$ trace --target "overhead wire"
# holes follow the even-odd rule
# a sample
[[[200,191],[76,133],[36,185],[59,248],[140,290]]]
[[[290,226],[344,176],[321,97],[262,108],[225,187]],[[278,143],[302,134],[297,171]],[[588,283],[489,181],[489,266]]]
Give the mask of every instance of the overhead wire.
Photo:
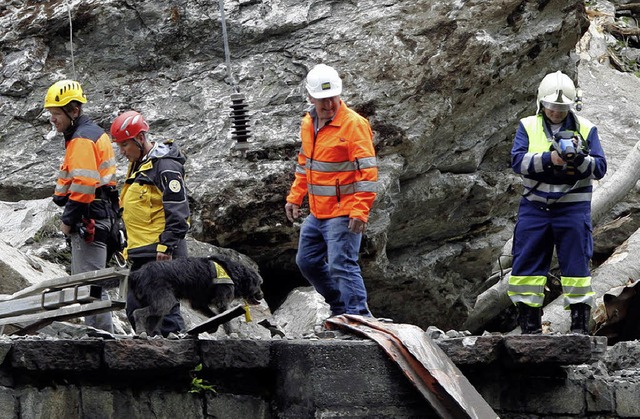
[[[69,38],[71,57],[71,61],[73,77],[73,80],[77,80],[77,77],[75,67],[75,62],[73,40],[73,26],[72,21],[71,6],[69,0],[66,1],[69,24]],[[52,140],[57,134],[57,129],[53,123],[51,123],[51,130],[44,136],[48,140]]]
[[[223,42],[225,57],[225,61],[227,70],[227,74],[233,87],[235,92],[238,93],[239,91],[237,84],[232,74],[231,68],[230,51],[228,43],[228,37],[225,18],[224,5],[224,0],[219,0],[219,3],[221,22],[223,37]]]
[[[69,41],[70,45],[71,59],[73,78],[74,80],[78,80],[77,79],[75,68],[74,50],[73,41],[73,26],[72,21],[71,6],[68,0],[67,0],[66,5],[67,3],[67,8],[69,24]]]
[[[232,132],[232,138],[236,141],[235,148],[242,151],[248,146],[247,141],[250,137],[248,109],[245,100],[244,94],[240,93],[238,84],[233,76],[231,65],[230,52],[225,18],[224,5],[224,0],[219,0],[219,5],[223,38],[223,44],[228,78],[235,92],[231,94],[232,107],[231,117],[233,129]]]

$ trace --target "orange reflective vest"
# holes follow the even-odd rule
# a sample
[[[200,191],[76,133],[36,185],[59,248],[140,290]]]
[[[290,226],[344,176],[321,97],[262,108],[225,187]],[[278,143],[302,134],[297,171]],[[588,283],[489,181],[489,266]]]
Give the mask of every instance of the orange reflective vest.
[[[61,220],[68,225],[73,225],[81,220],[82,216],[87,214],[89,205],[96,199],[96,190],[103,186],[116,186],[116,163],[115,156],[109,136],[85,115],[81,115],[75,122],[73,132],[70,136],[65,135],[65,146],[66,152],[58,176],[54,193],[54,202],[66,206]]]
[[[302,121],[300,135],[302,143],[298,158],[294,181],[286,201],[300,206],[307,193],[311,213],[318,219],[323,219],[346,216],[367,222],[370,210],[375,199],[378,173],[375,152],[372,139],[373,135],[368,121],[351,109],[341,100],[339,108],[333,120],[315,132],[312,114],[307,112]]]

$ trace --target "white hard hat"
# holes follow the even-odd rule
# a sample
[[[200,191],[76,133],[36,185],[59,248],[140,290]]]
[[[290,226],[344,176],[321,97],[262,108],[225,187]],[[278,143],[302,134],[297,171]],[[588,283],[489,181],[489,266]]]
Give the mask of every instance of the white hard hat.
[[[342,91],[342,81],[335,69],[324,64],[318,64],[309,72],[306,78],[306,88],[310,96],[316,99],[326,98],[340,95]]]
[[[569,111],[576,98],[576,90],[573,81],[565,74],[560,71],[547,74],[540,83],[537,96],[538,102],[538,113],[541,105],[548,109],[560,111]]]

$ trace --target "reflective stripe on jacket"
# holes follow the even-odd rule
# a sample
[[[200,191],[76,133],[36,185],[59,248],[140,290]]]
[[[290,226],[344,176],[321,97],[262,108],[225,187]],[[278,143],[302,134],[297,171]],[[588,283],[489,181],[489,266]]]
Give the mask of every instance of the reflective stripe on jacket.
[[[302,121],[300,133],[302,143],[298,158],[294,182],[286,200],[300,206],[306,194],[308,196],[310,211],[317,219],[323,219],[346,216],[367,222],[370,210],[375,199],[378,173],[376,157],[372,139],[373,135],[368,121],[351,109],[341,100],[339,109],[332,121],[315,132],[313,119],[315,115],[315,109],[306,114]]]
[[[127,231],[126,257],[155,257],[157,252],[171,253],[185,237],[189,227],[190,212],[184,180],[184,165],[185,159],[176,146],[156,143],[143,162],[130,164],[125,182],[120,197],[123,210],[123,218]]]
[[[81,221],[82,217],[90,213],[89,205],[95,202],[97,189],[103,186],[116,186],[116,163],[114,151],[109,137],[104,130],[94,123],[86,115],[82,115],[74,121],[72,132],[65,132],[65,155],[58,176],[54,193],[54,202],[65,207],[61,220],[66,224],[72,226]]]
[[[570,112],[563,123],[561,130],[568,130],[578,132],[586,141],[589,151],[583,162],[575,167],[570,163],[563,169],[552,165],[550,148],[553,140],[553,136],[545,125],[542,113],[522,119],[517,131],[512,152],[512,169],[523,176],[524,192],[523,196],[530,201],[546,205],[558,203],[590,202],[592,194],[592,180],[602,178],[606,172],[606,160],[600,142],[596,127],[584,118],[577,116],[574,112]]]

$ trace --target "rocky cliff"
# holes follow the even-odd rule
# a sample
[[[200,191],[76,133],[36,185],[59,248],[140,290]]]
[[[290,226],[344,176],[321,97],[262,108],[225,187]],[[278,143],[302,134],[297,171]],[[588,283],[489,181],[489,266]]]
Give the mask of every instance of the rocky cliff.
[[[300,117],[308,105],[302,90],[304,76],[315,63],[323,62],[337,67],[344,81],[343,99],[372,122],[380,170],[379,194],[362,248],[362,262],[374,314],[422,326],[459,327],[511,233],[521,187],[509,167],[511,142],[518,118],[534,112],[537,85],[546,72],[561,70],[575,77],[578,58],[574,48],[590,24],[582,1],[326,0],[227,0],[224,4],[231,66],[227,68],[218,1],[208,0],[193,2],[112,0],[11,0],[0,6],[0,83],[0,154],[4,167],[0,174],[0,200],[12,203],[49,198],[63,151],[62,138],[47,139],[50,127],[41,103],[48,86],[62,77],[80,80],[89,99],[84,110],[106,129],[119,112],[133,108],[146,114],[153,139],[175,138],[189,157],[187,182],[193,211],[192,236],[200,241],[241,251],[260,264],[267,300],[274,309],[293,287],[304,284],[294,263],[298,226],[287,223],[283,209],[299,145],[297,134]],[[252,133],[247,150],[238,151],[231,134],[230,95],[237,90],[246,96]],[[32,239],[12,245],[27,254],[35,247]],[[122,176],[127,162],[119,161],[119,172]],[[50,227],[48,236],[63,242]]]

